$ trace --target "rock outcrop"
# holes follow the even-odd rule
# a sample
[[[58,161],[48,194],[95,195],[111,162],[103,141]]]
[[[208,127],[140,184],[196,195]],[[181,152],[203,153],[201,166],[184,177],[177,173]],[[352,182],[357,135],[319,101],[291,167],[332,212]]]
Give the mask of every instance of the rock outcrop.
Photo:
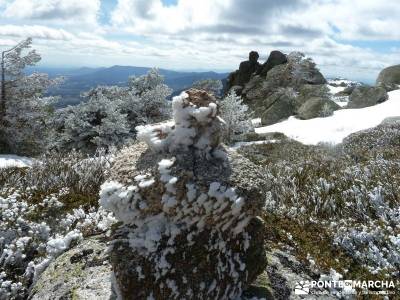
[[[382,84],[389,85],[393,84],[400,85],[400,65],[395,65],[386,68],[382,70],[379,74],[377,79],[376,82],[377,85]]]
[[[339,105],[333,101],[325,98],[318,97],[314,97],[307,100],[298,110],[297,117],[301,119],[310,119],[320,117],[327,117],[332,115],[335,110],[341,109]]]
[[[219,143],[223,123],[219,117],[215,99],[207,93],[196,90],[190,90],[173,99],[174,122],[138,127],[138,138],[148,144],[140,143],[124,150],[116,159],[111,180],[102,186],[100,204],[105,208],[113,212],[122,223],[113,233],[113,247],[111,251],[111,262],[115,276],[116,288],[123,299],[235,299],[266,267],[264,243],[264,225],[261,216],[265,194],[269,187],[268,180],[255,165],[235,151],[226,149]]]
[[[275,50],[271,52],[267,60],[259,69],[256,73],[258,75],[262,76],[266,76],[269,70],[278,65],[279,65],[283,64],[287,62],[287,56],[281,52]]]
[[[277,65],[268,71],[265,77],[258,75],[253,76],[242,91],[242,95],[246,104],[254,111],[256,116],[261,118],[262,125],[269,125],[275,123],[295,114],[301,105],[306,101],[312,97],[324,97],[329,98],[325,84],[326,80],[316,67],[315,63],[311,59],[305,58],[303,54],[295,52],[288,55],[286,63]]]
[[[296,95],[295,91],[290,88],[283,88],[277,90],[268,98],[266,102],[262,103],[257,109],[259,115],[261,119],[261,123],[264,125],[270,125],[276,123],[285,119],[295,114],[297,108]]]
[[[383,102],[388,99],[388,95],[385,88],[379,86],[375,87],[367,86],[359,86],[354,89],[349,98],[349,102],[348,103],[347,108],[362,108],[375,105]]]
[[[232,88],[240,94],[241,90],[250,79],[253,73],[259,72],[261,65],[258,61],[259,55],[257,51],[251,51],[249,54],[249,60],[241,62],[239,66],[239,69],[231,73],[230,74],[227,79],[227,91],[231,90]]]

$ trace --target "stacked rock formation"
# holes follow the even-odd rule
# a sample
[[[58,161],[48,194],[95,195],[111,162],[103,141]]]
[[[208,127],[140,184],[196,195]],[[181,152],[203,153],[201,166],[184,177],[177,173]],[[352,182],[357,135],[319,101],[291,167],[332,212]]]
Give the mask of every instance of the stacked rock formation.
[[[270,54],[274,57],[270,59],[269,58],[263,69],[268,70],[265,75],[254,75],[246,85],[242,91],[242,95],[245,103],[254,111],[256,116],[260,117],[262,124],[269,125],[278,122],[291,116],[297,114],[299,108],[308,100],[313,97],[318,97],[323,103],[330,102],[328,91],[325,85],[326,80],[316,67],[316,65],[310,58],[305,58],[304,54],[297,52],[293,52],[286,56],[282,54],[273,53]],[[313,115],[314,118],[320,115]],[[283,61],[286,57],[286,62]]]
[[[257,75],[266,76],[269,70],[278,65],[284,64],[287,63],[287,56],[281,52],[276,50],[275,50],[271,52],[267,60],[262,66],[256,73]]]
[[[250,79],[253,74],[261,71],[262,65],[258,62],[259,54],[255,51],[251,51],[249,54],[249,60],[241,62],[239,66],[239,69],[229,74],[227,80],[227,84],[226,91],[233,89],[239,94],[245,85]]]
[[[227,150],[219,143],[223,121],[219,117],[214,97],[200,90],[190,90],[173,99],[174,122],[138,127],[138,138],[148,144],[140,143],[124,150],[116,159],[111,180],[103,185],[100,195],[100,204],[113,213],[122,223],[114,232],[111,256],[116,288],[123,299],[234,299],[266,268],[264,242],[264,226],[260,216],[264,203],[264,195],[268,188],[268,181],[256,166],[233,150]]]

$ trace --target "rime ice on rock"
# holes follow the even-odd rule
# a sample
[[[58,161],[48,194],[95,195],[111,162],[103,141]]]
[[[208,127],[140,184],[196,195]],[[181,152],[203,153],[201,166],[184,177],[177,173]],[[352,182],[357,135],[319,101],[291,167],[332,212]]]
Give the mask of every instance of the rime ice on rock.
[[[174,122],[138,127],[138,138],[148,144],[149,148],[140,143],[122,151],[115,163],[111,180],[103,184],[100,196],[100,205],[114,213],[123,224],[114,232],[114,242],[111,256],[117,287],[123,298],[130,299],[217,299],[234,299],[240,295],[243,289],[261,273],[265,266],[263,223],[259,217],[263,206],[267,180],[251,162],[234,152],[227,151],[220,143],[221,129],[224,123],[218,116],[218,110],[214,98],[206,92],[198,90],[190,90],[173,99]]]
[[[215,148],[220,144],[221,130],[223,122],[217,115],[217,107],[214,97],[203,91],[192,89],[174,98],[172,102],[174,122],[155,125],[138,126],[138,139],[145,142],[153,149],[168,151],[172,153],[180,149],[187,149],[189,146],[199,150],[210,150]]]

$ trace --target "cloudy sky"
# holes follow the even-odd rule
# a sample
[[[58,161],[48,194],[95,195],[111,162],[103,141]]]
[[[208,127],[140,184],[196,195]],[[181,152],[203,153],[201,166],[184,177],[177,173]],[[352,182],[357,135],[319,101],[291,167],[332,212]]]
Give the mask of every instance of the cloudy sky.
[[[240,61],[246,58],[250,50],[257,50],[264,61],[271,50],[278,49],[287,53],[296,50],[301,51],[313,58],[326,76],[337,76],[372,81],[383,67],[400,63],[400,0],[394,0],[235,0],[0,0],[0,49],[6,49],[17,41],[29,36],[34,38],[34,46],[42,53],[42,66],[101,66],[122,65],[153,66],[181,70],[231,70],[236,68]]]

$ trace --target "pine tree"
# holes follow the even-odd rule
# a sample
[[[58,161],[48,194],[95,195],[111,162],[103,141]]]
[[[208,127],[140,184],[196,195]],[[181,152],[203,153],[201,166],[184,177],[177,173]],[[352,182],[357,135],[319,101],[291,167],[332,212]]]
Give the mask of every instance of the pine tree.
[[[83,94],[86,100],[75,106],[71,106],[57,111],[53,120],[53,137],[50,147],[65,151],[75,149],[90,153],[94,153],[97,148],[104,148],[119,147],[134,139],[136,135],[136,126],[151,123],[160,122],[170,117],[170,103],[165,99],[171,94],[171,90],[164,84],[162,76],[155,69],[142,76],[129,78],[128,87],[110,86],[99,86]]]
[[[47,140],[48,124],[49,118],[52,112],[52,104],[57,101],[57,97],[44,97],[44,94],[49,87],[59,83],[61,79],[49,79],[47,74],[34,73],[28,76],[23,73],[26,66],[32,66],[39,62],[41,58],[39,54],[33,49],[24,55],[25,50],[31,49],[32,39],[28,38],[12,48],[2,52],[1,71],[1,92],[0,115],[0,143],[10,151],[14,153],[27,154],[38,154],[44,147]]]

